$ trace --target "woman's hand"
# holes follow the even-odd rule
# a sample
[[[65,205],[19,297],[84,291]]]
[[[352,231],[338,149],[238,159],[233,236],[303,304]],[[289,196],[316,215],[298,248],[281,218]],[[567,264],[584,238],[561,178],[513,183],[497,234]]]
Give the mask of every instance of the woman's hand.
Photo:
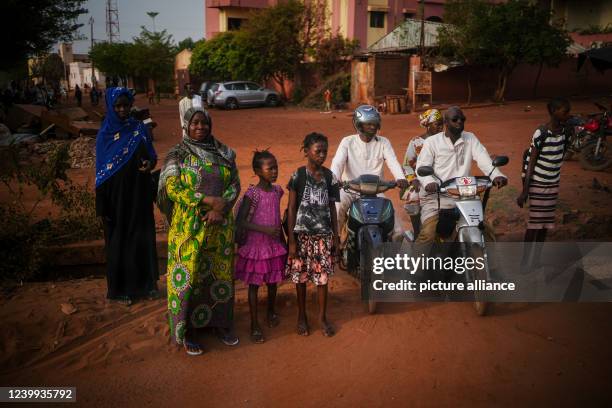
[[[223,214],[225,211],[226,204],[226,200],[221,197],[209,196],[208,196],[203,199],[202,203],[209,206],[211,210]]]
[[[272,237],[280,239],[283,232],[281,227],[266,227],[262,226],[261,228],[260,226],[260,232],[264,233]]]
[[[416,178],[414,178],[410,183],[410,184],[414,189],[415,192],[419,192],[420,190],[420,185],[421,187],[420,181]]]
[[[223,222],[224,218],[221,212],[213,210],[211,210],[206,212],[202,218],[202,221],[207,222],[211,224],[220,224]]]
[[[153,168],[154,166],[152,161],[148,160],[141,160],[141,164],[139,168],[139,171],[144,172],[150,172]]]

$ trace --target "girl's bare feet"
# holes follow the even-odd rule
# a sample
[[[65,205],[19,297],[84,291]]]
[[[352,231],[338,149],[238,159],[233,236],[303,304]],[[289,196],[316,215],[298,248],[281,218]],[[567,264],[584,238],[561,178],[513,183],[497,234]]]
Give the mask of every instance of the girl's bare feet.
[[[309,336],[309,329],[308,324],[306,320],[298,320],[297,327],[297,334],[303,336]]]
[[[325,337],[331,337],[335,335],[335,330],[332,325],[328,322],[326,321],[322,321],[321,324],[322,332]]]
[[[273,328],[278,326],[280,322],[279,316],[275,313],[273,312],[269,312],[267,316],[267,319],[268,327]]]

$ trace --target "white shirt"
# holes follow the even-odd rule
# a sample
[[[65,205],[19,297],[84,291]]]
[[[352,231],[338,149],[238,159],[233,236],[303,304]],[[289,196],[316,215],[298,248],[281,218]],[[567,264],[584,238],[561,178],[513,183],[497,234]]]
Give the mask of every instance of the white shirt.
[[[491,180],[499,176],[506,177],[498,169],[493,167],[491,158],[485,147],[481,143],[473,133],[463,131],[459,139],[453,145],[449,137],[447,137],[441,132],[426,139],[417,160],[417,169],[421,166],[432,166],[436,175],[443,181],[446,181],[456,177],[471,176],[472,160],[476,161],[477,165],[484,175],[488,175],[492,170]],[[425,186],[433,182],[439,183],[433,176],[419,177],[421,184]]]
[[[383,165],[386,162],[389,169],[395,179],[404,179],[404,175],[402,167],[398,161],[391,144],[387,138],[381,136],[377,136],[367,143],[363,142],[358,134],[355,134],[342,139],[331,164],[331,170],[336,176],[340,180],[346,181],[354,179],[364,174],[372,174],[383,178],[384,174]]]

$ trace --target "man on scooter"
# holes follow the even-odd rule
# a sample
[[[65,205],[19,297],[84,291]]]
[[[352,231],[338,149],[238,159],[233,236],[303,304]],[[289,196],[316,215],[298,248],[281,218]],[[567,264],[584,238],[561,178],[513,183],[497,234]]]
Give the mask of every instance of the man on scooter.
[[[377,135],[381,125],[381,116],[374,106],[362,105],[355,110],[353,117],[353,124],[358,133],[343,138],[335,154],[331,164],[331,170],[340,181],[348,181],[356,178],[364,174],[376,175],[383,179],[383,166],[385,162],[396,180],[399,187],[408,188],[408,183],[404,176],[402,167],[398,161],[391,144],[387,138]],[[338,212],[338,225],[342,230],[347,218],[347,212],[356,196],[340,190],[340,202],[336,204]],[[394,239],[401,239],[403,232],[400,222],[396,219],[393,235]]]
[[[458,106],[448,108],[444,114],[444,131],[430,137],[426,139],[417,161],[417,169],[422,166],[432,166],[436,176],[445,181],[458,177],[471,176],[472,161],[475,161],[485,176],[490,174],[494,185],[499,188],[507,185],[507,177],[498,169],[493,167],[490,155],[473,133],[464,131],[466,118]],[[435,241],[439,209],[449,209],[455,206],[452,198],[445,196],[440,196],[439,202],[437,194],[439,183],[433,176],[419,177],[420,184],[426,188],[420,190],[421,212],[421,230],[417,239],[416,243],[431,243]]]

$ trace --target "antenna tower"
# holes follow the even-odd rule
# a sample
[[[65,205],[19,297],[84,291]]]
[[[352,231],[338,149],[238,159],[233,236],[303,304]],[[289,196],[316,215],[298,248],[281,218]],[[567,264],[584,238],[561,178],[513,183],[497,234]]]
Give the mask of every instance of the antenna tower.
[[[119,41],[119,13],[118,9],[117,0],[107,0],[106,9],[106,28],[107,38],[110,43],[117,42]]]

